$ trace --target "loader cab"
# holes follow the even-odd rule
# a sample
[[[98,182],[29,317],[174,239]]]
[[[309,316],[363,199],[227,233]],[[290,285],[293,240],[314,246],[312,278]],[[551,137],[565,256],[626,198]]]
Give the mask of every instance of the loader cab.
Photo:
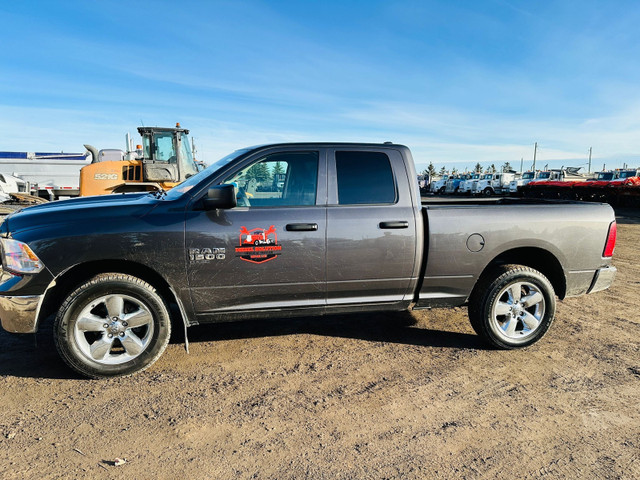
[[[143,182],[181,182],[198,172],[198,168],[193,158],[189,143],[188,130],[180,128],[179,124],[174,128],[146,127],[139,127],[138,131],[142,138],[143,166]]]

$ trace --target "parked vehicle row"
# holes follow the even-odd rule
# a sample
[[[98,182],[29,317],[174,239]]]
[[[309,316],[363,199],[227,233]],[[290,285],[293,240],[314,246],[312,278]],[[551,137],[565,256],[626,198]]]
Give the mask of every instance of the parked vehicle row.
[[[436,194],[455,194],[481,196],[506,195],[538,198],[606,202],[615,205],[635,205],[640,203],[640,169],[621,169],[597,172],[591,176],[580,172],[580,167],[562,167],[564,168],[539,171],[528,171],[520,174],[512,171],[492,173],[447,174],[433,180],[426,191]]]
[[[509,172],[491,173],[476,173],[445,175],[438,179],[433,181],[430,185],[429,192],[436,194],[452,194],[483,195],[487,196],[509,194],[511,183],[520,180],[520,174],[510,171]]]
[[[557,180],[536,180],[523,187],[523,193],[526,197],[604,202],[612,205],[629,206],[640,206],[640,169],[626,169],[621,170],[597,172],[592,178],[565,178]]]

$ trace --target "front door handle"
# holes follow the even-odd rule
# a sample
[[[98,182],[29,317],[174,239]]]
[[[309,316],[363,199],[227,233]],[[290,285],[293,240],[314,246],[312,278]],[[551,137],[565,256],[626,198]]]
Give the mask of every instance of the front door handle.
[[[388,221],[386,222],[381,222],[378,226],[382,229],[401,229],[408,228],[409,226],[409,222],[407,221]]]
[[[286,227],[286,231],[317,231],[319,226],[315,223],[294,223],[292,224],[287,224]]]

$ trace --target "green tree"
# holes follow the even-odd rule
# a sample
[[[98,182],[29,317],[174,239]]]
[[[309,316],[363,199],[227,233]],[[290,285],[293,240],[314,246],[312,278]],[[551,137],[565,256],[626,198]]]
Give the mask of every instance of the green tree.
[[[249,168],[246,174],[246,179],[249,180],[254,179],[258,182],[263,182],[268,180],[271,176],[269,170],[267,166],[263,161],[254,165]]]
[[[491,164],[491,166],[489,168],[489,172],[491,173],[495,173],[496,171],[496,169],[495,164]]]
[[[442,166],[440,170],[439,175],[443,176],[446,172],[446,170],[445,166]]]
[[[502,172],[506,172],[512,169],[512,168],[509,162],[508,161],[504,163],[502,167]]]
[[[430,178],[433,178],[436,174],[436,170],[432,162],[430,162],[429,166],[428,164],[427,173],[429,174]]]
[[[283,164],[279,161],[276,161],[276,162],[274,165],[272,173],[274,176],[278,174],[282,174],[285,173],[284,168],[282,165]]]
[[[478,162],[475,166],[474,171],[477,173],[482,173],[483,169],[482,165],[479,163]]]

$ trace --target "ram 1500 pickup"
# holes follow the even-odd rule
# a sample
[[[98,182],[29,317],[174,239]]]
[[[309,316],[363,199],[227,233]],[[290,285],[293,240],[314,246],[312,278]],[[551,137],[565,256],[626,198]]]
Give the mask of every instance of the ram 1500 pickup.
[[[7,332],[35,332],[43,320],[55,316],[53,331],[56,347],[66,363],[80,374],[96,378],[131,374],[151,365],[168,345],[173,316],[180,329],[197,324],[243,319],[468,305],[470,321],[476,332],[492,346],[509,349],[528,346],[541,338],[554,320],[556,299],[585,294],[608,288],[617,272],[611,263],[616,233],[615,215],[608,205],[521,199],[469,200],[422,205],[410,149],[394,144],[299,143],[259,146],[236,151],[167,192],[117,194],[67,200],[30,207],[8,216],[0,226],[2,265],[0,281],[0,321]]]

